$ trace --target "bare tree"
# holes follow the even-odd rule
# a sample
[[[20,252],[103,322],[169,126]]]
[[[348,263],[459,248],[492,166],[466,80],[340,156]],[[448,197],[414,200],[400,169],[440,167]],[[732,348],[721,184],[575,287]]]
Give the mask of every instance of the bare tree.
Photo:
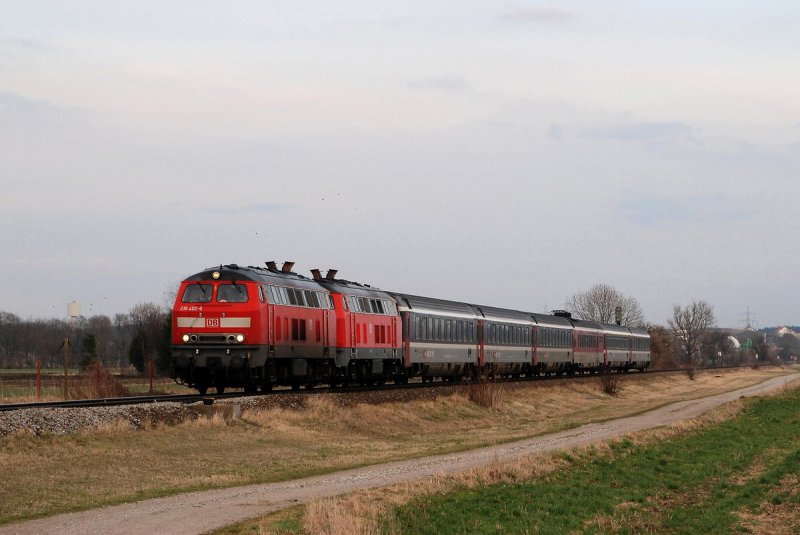
[[[659,325],[652,325],[647,328],[651,338],[651,367],[654,369],[668,369],[677,368],[679,364],[679,355],[676,354],[675,341],[674,337],[671,332],[664,327]]]
[[[677,305],[673,306],[673,318],[668,322],[676,338],[681,345],[683,362],[695,368],[699,365],[700,354],[709,331],[716,323],[712,306],[701,300],[684,307]]]
[[[129,352],[129,360],[140,372],[144,371],[147,361],[155,359],[160,339],[163,335],[163,327],[167,313],[163,309],[152,303],[141,303],[134,306],[129,313],[130,320],[135,329]]]
[[[639,327],[645,327],[646,323],[641,306],[635,298],[626,296],[607,284],[597,284],[587,291],[573,296],[570,304],[573,312],[582,319],[597,321],[603,323],[615,323],[615,311],[616,307],[621,307],[621,323],[628,326]]]

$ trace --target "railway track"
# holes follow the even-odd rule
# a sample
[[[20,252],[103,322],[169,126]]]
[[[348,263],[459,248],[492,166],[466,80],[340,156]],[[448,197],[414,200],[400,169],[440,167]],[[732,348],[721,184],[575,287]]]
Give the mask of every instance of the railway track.
[[[171,402],[212,404],[216,401],[231,398],[296,394],[344,393],[446,387],[471,384],[467,382],[424,382],[418,381],[405,384],[390,384],[374,386],[356,386],[294,390],[287,388],[251,394],[240,392],[231,392],[219,394],[164,394],[110,398],[9,404],[0,404],[0,412],[37,408],[73,408],[115,406]],[[542,376],[500,379],[497,382],[512,383],[574,380],[587,380],[598,377],[598,373],[588,373],[584,374],[564,375],[555,374]],[[627,373],[612,372],[615,377],[670,373],[685,373],[686,369],[661,369]],[[750,365],[705,368],[697,371],[719,371],[752,367]],[[774,367],[779,365],[764,365],[761,367]]]

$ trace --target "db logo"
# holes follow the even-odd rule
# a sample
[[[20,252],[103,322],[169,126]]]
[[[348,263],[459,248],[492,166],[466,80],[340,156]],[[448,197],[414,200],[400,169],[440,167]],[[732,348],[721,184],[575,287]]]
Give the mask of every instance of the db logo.
[[[206,318],[206,327],[218,327],[220,326],[220,322],[219,318]]]

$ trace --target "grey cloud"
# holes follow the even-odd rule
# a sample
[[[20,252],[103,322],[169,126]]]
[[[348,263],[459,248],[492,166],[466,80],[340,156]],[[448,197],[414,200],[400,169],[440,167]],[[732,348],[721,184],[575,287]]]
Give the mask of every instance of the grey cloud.
[[[527,23],[556,23],[569,21],[577,18],[574,14],[568,11],[556,8],[540,7],[518,7],[508,11],[500,16],[503,20]]]
[[[248,213],[265,214],[287,213],[292,211],[297,207],[293,204],[271,203],[256,203],[239,206],[217,206],[204,208],[203,211],[215,214],[231,215]]]
[[[61,107],[46,101],[30,99],[16,93],[0,91],[0,131],[21,128],[25,129],[61,126],[73,126],[77,123],[92,124],[95,117],[93,113],[82,109]]]
[[[678,223],[695,223],[709,221],[736,221],[745,220],[751,217],[752,213],[741,204],[723,195],[686,196],[681,198],[648,196],[631,196],[617,204],[621,214],[627,219],[636,224],[649,227],[662,225],[670,225]]]
[[[591,138],[611,139],[636,142],[658,142],[673,141],[692,138],[694,132],[693,128],[685,124],[677,122],[666,122],[664,123],[644,123],[626,126],[618,126],[588,130],[581,133],[582,137]]]
[[[31,39],[13,38],[0,38],[0,51],[21,51],[34,52],[38,53],[43,52],[50,51],[50,49],[39,42]]]
[[[430,91],[462,94],[472,91],[472,86],[465,78],[454,75],[445,76],[412,80],[407,85],[409,88],[420,91]]]
[[[547,136],[549,139],[560,140],[563,138],[563,133],[562,129],[559,125],[555,124],[551,124],[548,129]]]

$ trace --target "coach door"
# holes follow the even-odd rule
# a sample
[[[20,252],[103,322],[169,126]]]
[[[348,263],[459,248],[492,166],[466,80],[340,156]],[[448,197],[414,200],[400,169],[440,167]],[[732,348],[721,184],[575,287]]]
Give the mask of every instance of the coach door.
[[[485,360],[485,320],[479,319],[477,322],[478,347],[478,364],[479,368],[483,368]]]
[[[411,312],[406,311],[401,313],[402,321],[402,343],[404,367],[409,369],[411,366]]]

